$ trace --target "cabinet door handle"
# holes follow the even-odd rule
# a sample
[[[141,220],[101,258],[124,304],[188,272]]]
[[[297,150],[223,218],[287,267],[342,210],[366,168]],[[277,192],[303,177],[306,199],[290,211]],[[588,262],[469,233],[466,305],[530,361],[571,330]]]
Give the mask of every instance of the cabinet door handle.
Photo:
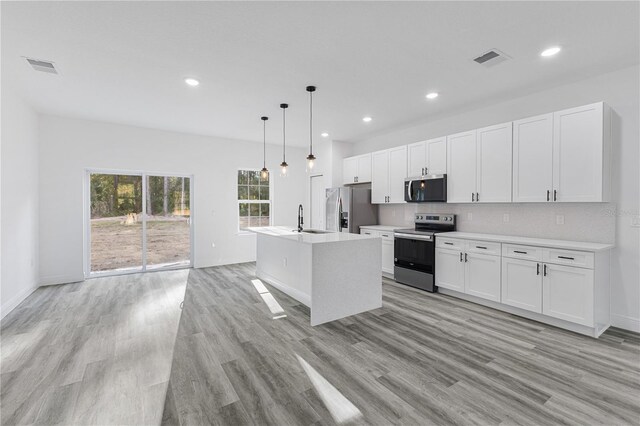
[[[453,245],[453,243],[451,242],[444,242],[445,245]]]
[[[472,202],[475,202],[475,193],[472,193]]]
[[[422,168],[422,175],[426,174],[424,172],[424,168]]]
[[[546,201],[550,201],[550,190],[547,190],[546,199]]]
[[[480,193],[476,192],[476,202],[479,202],[479,194]]]
[[[547,276],[547,266],[548,265],[544,264],[543,271],[543,276]]]
[[[426,168],[423,170],[425,170],[424,174],[427,175],[428,175],[428,167],[424,167]]]
[[[468,262],[468,255],[466,252],[464,256],[464,261],[467,262]]]
[[[528,254],[527,252],[523,251],[514,250],[514,253],[524,254]]]
[[[571,260],[575,260],[575,258],[574,257],[562,256],[558,256],[558,258],[563,259]]]
[[[460,252],[460,262],[464,261],[463,260],[463,254],[464,253]]]
[[[541,264],[537,263],[536,275],[538,275],[536,276],[540,275],[540,265]]]
[[[476,248],[481,249],[487,249],[487,247],[481,246],[476,246]]]
[[[557,190],[554,190],[553,193],[553,201],[557,201]]]

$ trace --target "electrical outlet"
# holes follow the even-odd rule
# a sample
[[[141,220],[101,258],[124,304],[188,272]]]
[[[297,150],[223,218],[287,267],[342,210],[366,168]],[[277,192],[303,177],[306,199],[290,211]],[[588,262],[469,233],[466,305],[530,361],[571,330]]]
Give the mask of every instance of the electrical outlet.
[[[508,223],[510,220],[510,215],[508,213],[504,213],[506,214],[503,214],[503,221],[504,223]]]
[[[287,259],[285,256],[283,259],[283,266],[286,267],[287,265]]]
[[[467,219],[468,221],[472,221],[472,214],[473,213],[469,212],[467,214]]]
[[[640,227],[640,215],[633,215],[631,219],[631,226],[634,227]]]
[[[565,222],[564,215],[556,215],[556,224],[559,225],[564,225]]]

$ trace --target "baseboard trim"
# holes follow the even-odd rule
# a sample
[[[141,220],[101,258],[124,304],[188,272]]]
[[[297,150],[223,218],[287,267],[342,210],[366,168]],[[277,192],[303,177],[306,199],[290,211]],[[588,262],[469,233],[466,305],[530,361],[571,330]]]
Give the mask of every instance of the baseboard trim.
[[[640,334],[640,319],[622,315],[615,314],[611,314],[611,320],[612,326],[623,329],[635,332]]]
[[[35,286],[30,288],[26,289],[15,296],[4,304],[0,305],[0,319],[2,319],[19,305],[23,301],[39,287]]]

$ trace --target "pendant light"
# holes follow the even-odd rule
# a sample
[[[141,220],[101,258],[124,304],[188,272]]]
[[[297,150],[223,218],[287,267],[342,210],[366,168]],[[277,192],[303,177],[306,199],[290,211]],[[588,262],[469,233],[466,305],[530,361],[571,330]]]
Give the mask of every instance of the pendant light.
[[[268,117],[264,116],[260,118],[263,122],[263,168],[261,169],[261,173],[260,175],[262,180],[266,180],[269,176],[269,172],[267,168],[266,167],[266,122],[268,119]]]
[[[287,177],[287,171],[288,165],[286,161],[286,108],[288,108],[288,104],[283,103],[279,105],[283,112],[283,160],[280,166],[280,177]]]
[[[313,147],[312,143],[313,135],[312,125],[313,113],[312,99],[313,93],[317,88],[314,86],[307,86],[306,89],[309,93],[310,99],[310,119],[309,124],[310,134],[309,132],[310,138],[310,149],[309,154],[306,159],[307,159],[307,165],[306,170],[308,173],[312,171],[316,158],[313,154]]]

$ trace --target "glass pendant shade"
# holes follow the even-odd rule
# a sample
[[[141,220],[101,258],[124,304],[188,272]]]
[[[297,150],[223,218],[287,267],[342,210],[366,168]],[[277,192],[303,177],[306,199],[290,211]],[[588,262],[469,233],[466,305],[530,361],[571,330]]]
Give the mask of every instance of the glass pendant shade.
[[[316,158],[313,154],[309,154],[311,155],[307,156],[307,165],[306,169],[308,173],[309,172],[313,171],[313,170],[315,163]]]
[[[288,165],[287,163],[283,161],[280,165],[280,176],[283,177],[287,177],[288,175]]]

